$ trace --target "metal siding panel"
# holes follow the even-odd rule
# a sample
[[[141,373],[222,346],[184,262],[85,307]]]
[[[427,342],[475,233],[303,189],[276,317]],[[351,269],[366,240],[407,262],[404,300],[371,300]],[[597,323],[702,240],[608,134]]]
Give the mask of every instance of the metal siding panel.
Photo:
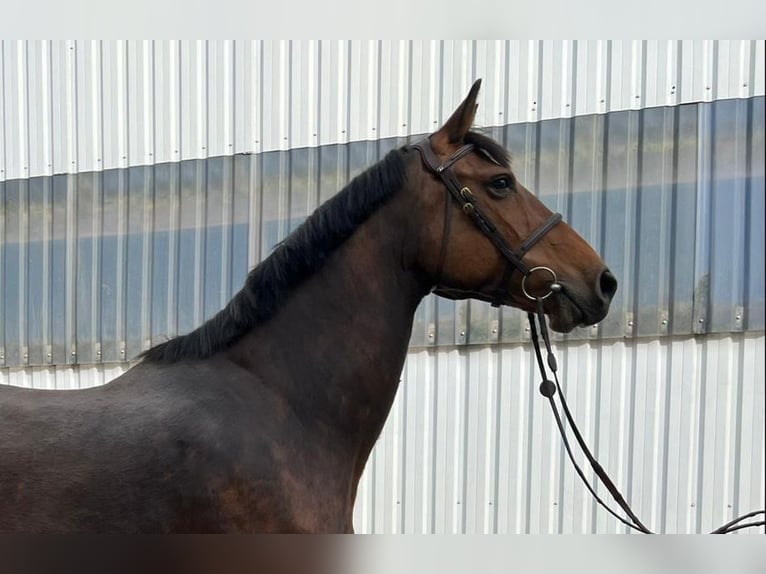
[[[50,82],[51,76],[51,50],[49,41],[27,42],[27,71],[28,69],[26,96],[27,100],[29,133],[29,150],[30,154],[28,168],[24,176],[29,178],[29,174],[52,175],[51,106],[52,95]]]
[[[0,137],[0,183],[4,182],[8,176],[5,169],[11,169],[8,165],[7,134],[10,134],[10,121],[7,117],[7,113],[6,108],[8,108],[7,97],[5,93],[7,81],[6,76],[10,71],[5,61],[7,52],[6,41],[0,39],[0,129],[2,129],[2,137]]]
[[[207,45],[205,41],[189,41],[183,40],[181,44],[181,55],[180,87],[181,101],[180,105],[181,117],[179,124],[181,128],[181,160],[207,157],[208,136],[207,107],[207,84],[206,80],[207,66]]]
[[[181,66],[181,43],[177,41],[156,41],[153,63],[155,79],[154,94],[155,126],[156,142],[154,159],[156,163],[169,162],[178,162],[181,158],[181,137],[182,128],[180,115],[181,105],[180,80]]]
[[[484,78],[484,97],[477,115],[479,125],[489,126],[693,102],[764,95],[764,44],[760,41],[524,41],[331,41],[231,42],[111,41],[3,42],[4,146],[1,179],[140,165],[234,153],[247,153],[366,140],[429,132],[447,117],[475,76]]]
[[[761,135],[753,138],[754,134],[764,134],[766,130],[766,106],[763,99],[757,100],[750,106],[748,122],[750,133],[747,142],[747,152],[751,178],[746,191],[748,197],[746,207],[748,235],[745,248],[748,259],[744,262],[748,277],[746,288],[746,313],[743,320],[748,330],[763,330],[766,326],[766,313],[763,303],[757,303],[758,299],[763,300],[766,289],[765,269],[760,265],[766,252],[766,232],[763,214],[766,210],[766,160],[765,137]]]
[[[117,167],[125,167],[129,164],[128,153],[129,130],[128,125],[128,93],[126,87],[128,80],[128,42],[123,40],[118,42],[104,42],[102,46],[102,66],[103,82],[102,89],[103,135],[102,164],[105,169]]]
[[[27,177],[29,173],[28,146],[29,129],[27,111],[28,98],[27,93],[27,56],[26,43],[20,40],[4,42],[3,59],[3,102],[5,120],[4,147],[6,179],[13,179]]]

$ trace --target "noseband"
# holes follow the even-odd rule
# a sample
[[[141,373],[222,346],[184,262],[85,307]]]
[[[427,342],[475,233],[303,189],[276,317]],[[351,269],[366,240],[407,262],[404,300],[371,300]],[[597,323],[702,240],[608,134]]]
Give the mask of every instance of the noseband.
[[[534,301],[539,297],[530,294],[526,288],[526,280],[533,272],[541,270],[549,273],[552,278],[550,291],[541,298],[546,298],[555,291],[560,290],[555,272],[548,267],[537,267],[529,268],[522,260],[526,253],[547,233],[561,221],[562,217],[558,212],[554,214],[515,249],[511,247],[493,223],[482,210],[469,187],[461,185],[455,174],[453,167],[457,161],[475,149],[474,143],[463,145],[442,163],[432,149],[429,137],[410,146],[419,151],[426,167],[440,178],[450,195],[479,229],[493,244],[507,262],[504,276],[497,290],[492,295],[443,287],[441,281],[451,222],[450,199],[445,202],[444,230],[439,261],[437,268],[437,280],[434,293],[448,297],[464,295],[488,301],[494,306],[500,306],[504,301],[509,291],[511,276],[516,269],[523,275],[522,288],[524,295]]]

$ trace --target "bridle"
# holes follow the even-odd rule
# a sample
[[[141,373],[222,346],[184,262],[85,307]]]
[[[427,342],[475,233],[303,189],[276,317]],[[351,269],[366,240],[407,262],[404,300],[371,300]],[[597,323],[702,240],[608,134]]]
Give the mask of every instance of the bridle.
[[[525,254],[547,233],[562,220],[561,214],[555,213],[522,242],[518,249],[513,249],[488,217],[483,213],[470,189],[461,185],[454,172],[453,166],[460,159],[475,149],[474,144],[465,144],[457,150],[444,162],[440,162],[432,148],[429,137],[410,146],[419,151],[426,167],[441,179],[449,194],[445,202],[444,226],[434,293],[449,298],[468,296],[490,302],[494,306],[501,305],[509,290],[511,276],[515,270],[522,274],[521,288],[524,295],[536,303],[536,310],[527,314],[538,367],[542,378],[539,391],[549,402],[566,451],[578,475],[596,501],[618,520],[627,526],[645,534],[654,534],[638,518],[606,472],[592,454],[584,440],[570,412],[558,378],[556,358],[553,354],[543,308],[543,300],[561,289],[554,271],[548,267],[540,266],[529,268],[522,260]],[[449,196],[455,199],[462,210],[494,245],[507,262],[503,279],[493,295],[444,287],[441,282],[449,235],[452,209]],[[560,415],[554,397],[557,392],[564,414],[580,447],[593,470],[629,519],[619,515],[600,498],[575,459]],[[714,530],[710,534],[723,534],[746,528],[765,525],[766,521],[743,522],[750,517],[766,514],[764,509],[744,514]],[[552,279],[547,293],[541,296],[530,294],[526,287],[526,280],[535,270],[549,273]],[[547,353],[546,361],[543,360],[540,344],[540,334]],[[547,376],[546,363],[553,376],[553,381]]]
[[[509,286],[513,271],[522,273],[522,289],[525,296],[532,300],[538,298],[527,292],[526,280],[534,271],[544,271],[549,273],[553,279],[549,292],[541,298],[547,298],[551,293],[560,289],[555,272],[547,267],[537,267],[529,268],[522,260],[526,253],[563,219],[560,213],[553,214],[515,249],[510,246],[496,226],[480,207],[469,187],[461,185],[453,169],[455,163],[475,149],[474,144],[469,143],[462,146],[442,163],[431,148],[430,137],[416,143],[411,146],[420,152],[425,166],[440,178],[449,193],[445,205],[444,226],[439,259],[436,275],[436,287],[432,290],[436,294],[450,298],[454,298],[468,296],[490,302],[495,307],[503,304],[509,291]],[[498,287],[492,295],[477,292],[461,290],[442,286],[441,281],[450,233],[452,211],[449,195],[455,200],[462,210],[491,242],[506,260],[506,266],[503,279]]]

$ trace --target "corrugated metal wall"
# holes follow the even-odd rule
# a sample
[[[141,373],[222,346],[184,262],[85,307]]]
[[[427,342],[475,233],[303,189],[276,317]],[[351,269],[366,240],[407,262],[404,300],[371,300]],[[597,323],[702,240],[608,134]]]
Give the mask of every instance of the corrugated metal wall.
[[[418,351],[410,354],[403,375],[402,387],[361,483],[355,515],[357,531],[388,533],[606,533],[628,530],[594,503],[566,457],[547,402],[537,392],[539,381],[530,344]],[[666,533],[706,532],[747,511],[765,507],[764,335],[735,335],[560,344],[556,349],[565,393],[586,440],[643,521],[654,530]],[[597,489],[604,499],[610,498],[605,488]]]
[[[764,94],[764,44],[757,41],[398,41],[292,41],[277,42],[255,41],[1,41],[0,46],[0,123],[4,136],[0,141],[0,180],[103,169],[393,137],[429,132],[447,117],[475,77],[486,79],[477,119],[480,125],[488,126],[730,98],[745,98]]]
[[[477,121],[513,151],[516,174],[601,251],[622,284],[609,317],[600,326],[557,339],[568,373],[595,371],[593,387],[570,380],[571,396],[599,451],[651,525],[668,532],[698,532],[729,516],[764,504],[763,368],[764,324],[764,43],[752,41],[668,42],[6,42],[0,51],[0,383],[67,389],[105,383],[127,367],[129,358],[167,336],[188,331],[222,307],[252,267],[317,206],[392,147],[433,129],[449,115],[476,76],[484,79]],[[403,389],[363,482],[355,523],[360,531],[572,532],[617,530],[576,486],[533,388],[522,313],[473,302],[451,302],[429,297],[418,310]]]

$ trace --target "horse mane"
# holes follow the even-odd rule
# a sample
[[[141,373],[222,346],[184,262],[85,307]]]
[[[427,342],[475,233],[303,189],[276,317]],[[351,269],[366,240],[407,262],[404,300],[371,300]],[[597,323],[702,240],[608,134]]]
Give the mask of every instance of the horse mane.
[[[172,363],[182,359],[203,359],[230,347],[255,326],[270,319],[283,304],[294,289],[322,267],[332,252],[353,234],[356,229],[403,187],[406,180],[406,158],[408,147],[390,151],[385,158],[359,175],[333,197],[324,203],[297,229],[275,247],[274,251],[248,274],[243,287],[222,310],[190,333],[178,336],[152,347],[139,356],[147,362]],[[466,143],[473,143],[503,165],[508,165],[508,152],[492,139],[475,132],[470,132],[465,136]]]
[[[291,292],[310,276],[322,267],[332,252],[354,233],[357,227],[363,223],[404,185],[406,178],[405,150],[397,149],[388,153],[385,158],[353,179],[349,184],[310,215],[305,222],[275,247],[273,252],[249,273],[242,288],[221,311],[190,333],[178,336],[155,346],[140,355],[145,361],[171,363],[186,358],[205,358],[230,347],[255,326],[270,319],[284,303]]]

